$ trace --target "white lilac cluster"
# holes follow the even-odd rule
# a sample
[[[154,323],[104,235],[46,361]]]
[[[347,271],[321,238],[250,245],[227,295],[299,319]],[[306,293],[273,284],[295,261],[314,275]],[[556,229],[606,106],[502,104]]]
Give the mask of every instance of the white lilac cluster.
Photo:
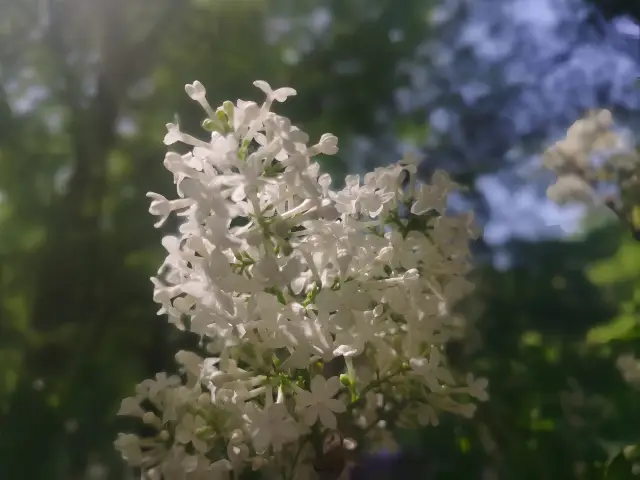
[[[636,240],[640,240],[640,217],[637,212],[640,207],[640,155],[631,138],[625,137],[614,130],[612,115],[608,110],[591,111],[585,118],[577,120],[569,129],[565,139],[558,142],[545,152],[543,159],[545,166],[558,174],[557,182],[550,186],[547,193],[551,199],[560,203],[575,201],[591,204],[600,201],[610,208],[632,232]],[[631,384],[640,386],[640,360],[628,353],[618,358],[617,365],[624,379]]]
[[[487,400],[486,380],[454,374],[447,366],[443,347],[460,326],[450,307],[473,288],[465,278],[470,268],[468,241],[477,235],[471,214],[451,215],[446,211],[447,195],[455,187],[444,172],[435,173],[430,186],[417,181],[417,165],[407,160],[360,176],[347,176],[344,189],[331,190],[331,180],[311,158],[338,152],[337,137],[325,133],[315,145],[307,147],[308,135],[269,109],[297,92],[290,88],[272,89],[265,81],[253,83],[267,95],[263,105],[245,101],[227,102],[214,111],[208,103],[201,82],[186,85],[186,91],[209,115],[202,125],[212,134],[206,142],[182,132],[177,124],[168,124],[165,145],[181,142],[194,148],[187,154],[167,153],[163,164],[173,175],[179,197],[172,201],[152,192],[150,212],[158,217],[159,228],[173,212],[184,219],[177,236],[166,236],[161,242],[169,253],[154,281],[154,299],[175,327],[192,332],[202,338],[202,354],[181,351],[175,356],[182,368],[180,376],[159,375],[138,385],[135,396],[123,400],[119,414],[140,418],[155,433],[144,437],[121,433],[115,443],[125,459],[153,479],[236,479],[245,471],[260,470],[266,477],[311,480],[336,451],[389,445],[391,426],[437,424],[440,411],[471,417],[475,408],[473,399]],[[341,470],[348,462],[343,458],[326,467]]]
[[[546,151],[543,157],[544,166],[558,174],[557,180],[547,191],[549,198],[561,204],[571,202],[580,202],[588,204],[601,203],[617,208],[619,204],[619,197],[636,186],[640,165],[640,157],[628,138],[615,131],[611,113],[607,110],[590,111],[585,117],[575,122],[568,130],[565,138],[559,141]]]

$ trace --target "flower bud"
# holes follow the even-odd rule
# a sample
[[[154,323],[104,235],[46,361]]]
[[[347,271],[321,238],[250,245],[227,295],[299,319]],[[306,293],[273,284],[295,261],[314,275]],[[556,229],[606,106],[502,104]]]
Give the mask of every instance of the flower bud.
[[[213,132],[224,133],[225,131],[224,126],[217,117],[216,119],[206,118],[208,119],[203,120],[201,125],[203,129],[209,132]]]
[[[165,136],[163,141],[166,146],[171,145],[177,142],[182,140],[183,137],[181,133],[178,125],[173,123],[166,124],[167,132]]]
[[[159,420],[159,418],[152,412],[147,412],[143,415],[142,419],[145,424],[152,425],[156,424]]]
[[[339,151],[338,146],[338,138],[330,133],[326,133],[321,136],[319,143],[316,146],[319,152],[328,155],[334,155]]]
[[[234,104],[230,101],[224,101],[222,107],[229,119],[233,119],[234,109],[235,109]]]
[[[189,97],[196,101],[200,102],[204,100],[206,96],[206,90],[202,83],[196,80],[191,84],[185,85],[185,90]]]

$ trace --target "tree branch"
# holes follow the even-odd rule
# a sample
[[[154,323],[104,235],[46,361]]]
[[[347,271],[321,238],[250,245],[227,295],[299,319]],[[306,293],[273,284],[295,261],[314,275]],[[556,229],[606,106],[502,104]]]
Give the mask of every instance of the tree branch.
[[[635,240],[640,242],[640,228],[637,228],[633,223],[631,217],[631,212],[627,209],[618,201],[612,197],[606,198],[605,204],[619,219],[627,228],[630,232]]]

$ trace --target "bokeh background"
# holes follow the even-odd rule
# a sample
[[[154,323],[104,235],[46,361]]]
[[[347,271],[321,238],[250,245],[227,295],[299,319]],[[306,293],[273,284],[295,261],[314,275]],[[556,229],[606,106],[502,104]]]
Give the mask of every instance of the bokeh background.
[[[135,384],[161,370],[175,371],[173,352],[194,342],[157,317],[150,280],[163,258],[160,237],[175,230],[175,222],[155,231],[145,192],[173,193],[172,177],[162,167],[164,124],[178,117],[185,130],[198,129],[202,113],[184,94],[184,85],[197,79],[206,85],[212,105],[227,99],[261,100],[254,79],[296,88],[299,94],[278,109],[315,138],[328,131],[341,138],[340,154],[322,163],[338,182],[346,172],[362,172],[411,152],[425,159],[424,175],[442,167],[467,188],[452,207],[476,210],[486,236],[474,246],[477,290],[462,307],[469,321],[469,335],[450,349],[451,362],[489,378],[491,401],[481,406],[474,421],[444,417],[440,427],[400,433],[404,457],[392,468],[395,478],[552,480],[604,478],[605,463],[625,445],[640,442],[640,393],[623,380],[615,361],[624,352],[640,352],[640,247],[607,211],[577,207],[558,208],[544,198],[551,175],[540,166],[540,154],[589,108],[609,107],[621,126],[637,133],[640,120],[640,1],[631,0],[0,0],[0,480],[125,480],[131,477],[112,448],[115,434],[134,427],[116,416],[121,398],[130,395]],[[632,478],[624,465],[613,480]]]

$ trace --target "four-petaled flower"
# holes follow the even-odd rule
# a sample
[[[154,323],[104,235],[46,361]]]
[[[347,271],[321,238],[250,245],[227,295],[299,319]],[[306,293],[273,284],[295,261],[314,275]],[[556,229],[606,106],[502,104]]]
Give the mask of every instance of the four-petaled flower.
[[[335,413],[342,413],[346,411],[345,403],[334,398],[340,387],[340,381],[338,377],[332,377],[327,380],[322,375],[317,375],[311,380],[310,391],[300,389],[296,396],[296,401],[297,409],[302,412],[304,422],[307,426],[311,426],[315,424],[319,418],[322,424],[327,428],[332,430],[336,428],[337,424]]]
[[[284,444],[295,441],[299,436],[299,431],[295,423],[289,414],[285,405],[278,403],[273,403],[263,409],[251,408],[247,410],[247,415],[250,421],[253,447],[260,454],[266,452],[270,445],[275,452],[281,450]]]

